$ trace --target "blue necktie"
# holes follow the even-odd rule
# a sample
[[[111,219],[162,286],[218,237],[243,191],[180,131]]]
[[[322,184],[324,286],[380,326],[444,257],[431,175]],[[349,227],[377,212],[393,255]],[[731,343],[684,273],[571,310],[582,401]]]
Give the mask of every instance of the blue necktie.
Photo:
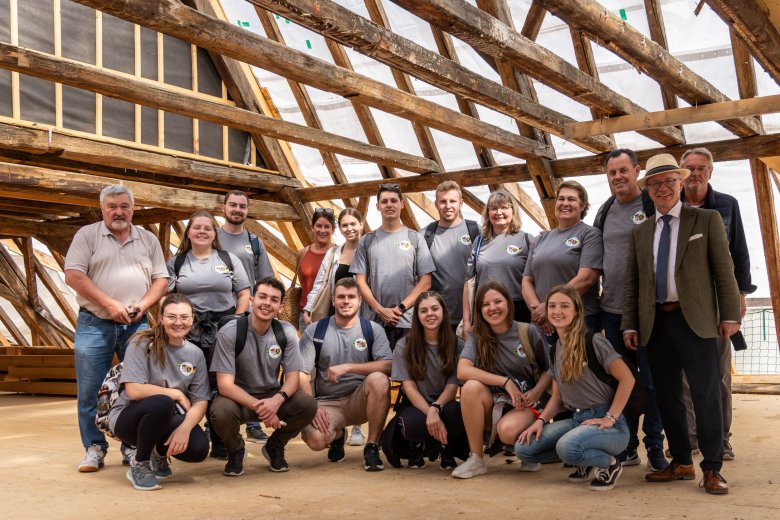
[[[665,215],[661,217],[662,223],[662,229],[657,253],[656,264],[656,275],[655,279],[656,287],[656,298],[657,302],[662,303],[666,301],[667,297],[667,283],[669,256],[670,252],[671,232],[670,225],[671,215]]]

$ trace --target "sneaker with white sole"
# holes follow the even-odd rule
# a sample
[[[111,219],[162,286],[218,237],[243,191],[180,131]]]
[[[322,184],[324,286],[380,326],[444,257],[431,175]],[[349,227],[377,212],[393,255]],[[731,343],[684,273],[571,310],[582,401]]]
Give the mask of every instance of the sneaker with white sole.
[[[228,461],[224,467],[223,474],[230,477],[237,477],[244,474],[243,464],[247,457],[247,452],[244,446],[243,448],[228,453]]]
[[[635,466],[641,464],[641,459],[636,449],[629,451],[625,451],[616,457],[620,460],[622,466]]]
[[[364,470],[371,472],[381,471],[385,468],[379,453],[379,446],[375,443],[367,443],[364,447],[363,453],[364,455]]]
[[[132,483],[133,487],[138,490],[145,491],[160,489],[161,487],[158,480],[153,473],[150,465],[150,461],[136,461],[135,465],[128,469],[127,476],[128,480]]]
[[[623,469],[621,462],[617,461],[606,468],[596,468],[594,471],[594,477],[589,486],[589,490],[600,491],[610,490],[613,488],[621,474]]]
[[[540,471],[541,467],[541,463],[535,462],[531,462],[521,461],[520,470],[522,472],[536,472]]]
[[[121,443],[120,448],[120,452],[122,455],[122,465],[126,466],[130,466],[134,465],[135,461],[136,453],[136,449],[124,443]]]
[[[656,446],[647,447],[647,467],[652,472],[656,472],[665,469],[669,466],[669,463],[664,456],[664,453],[662,447]]]
[[[150,460],[150,466],[156,478],[159,480],[167,479],[173,476],[172,470],[170,468],[170,458],[166,455],[158,455],[156,447],[152,449]]]
[[[273,472],[285,472],[289,470],[289,466],[285,458],[285,448],[282,446],[271,445],[270,443],[266,443],[262,448],[261,453],[265,457],[269,464],[269,470]]]
[[[104,467],[105,463],[104,461],[106,453],[100,445],[94,444],[86,449],[86,453],[78,468],[78,472],[95,472]]]
[[[262,429],[259,425],[251,424],[246,425],[246,440],[255,443],[264,444],[268,441],[268,436]]]
[[[729,461],[734,460],[735,456],[734,452],[729,440],[724,439],[723,444],[723,452],[722,459]]]
[[[570,474],[567,478],[568,482],[577,483],[585,482],[590,479],[590,474],[592,467],[588,466],[576,466],[575,471]]]
[[[366,442],[366,438],[363,433],[360,427],[356,425],[352,427],[350,438],[349,437],[348,445],[353,446],[363,446]]]
[[[467,479],[487,473],[487,463],[483,457],[472,453],[466,461],[453,470],[452,475],[453,478]]]

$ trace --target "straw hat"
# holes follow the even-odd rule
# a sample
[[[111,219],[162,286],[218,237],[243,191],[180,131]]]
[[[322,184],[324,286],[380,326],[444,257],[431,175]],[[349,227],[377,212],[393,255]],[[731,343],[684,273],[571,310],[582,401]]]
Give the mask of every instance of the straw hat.
[[[680,168],[677,162],[671,154],[661,154],[651,157],[646,164],[646,171],[644,176],[637,181],[640,188],[645,188],[647,181],[654,176],[670,172],[678,172],[681,176],[682,180],[686,179],[690,174],[690,170],[685,168]]]

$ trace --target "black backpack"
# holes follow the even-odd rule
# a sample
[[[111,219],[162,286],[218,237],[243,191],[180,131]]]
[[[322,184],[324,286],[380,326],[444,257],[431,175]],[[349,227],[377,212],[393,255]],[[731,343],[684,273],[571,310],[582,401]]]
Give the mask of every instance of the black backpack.
[[[593,226],[602,231],[603,230],[607,215],[616,198],[613,194],[611,197],[606,200],[602,208],[598,214]],[[655,214],[655,206],[647,191],[642,189],[641,193],[643,210],[647,219]]]
[[[217,252],[220,259],[227,267],[232,278],[233,275],[234,267],[232,261],[228,252],[221,249],[216,249]],[[186,252],[178,255],[174,258],[174,282],[176,285],[180,271],[186,259]],[[175,286],[173,292],[177,292]]]
[[[247,234],[254,258],[254,263],[255,271],[256,273],[259,265],[260,257],[260,245],[258,237],[247,230]]]
[[[235,358],[238,358],[245,346],[249,327],[249,316],[245,314],[237,318],[228,319],[220,324],[220,328],[233,319],[237,319],[235,347]],[[281,349],[283,354],[287,344],[287,339],[282,325],[280,321],[272,318],[271,325],[277,344]]]
[[[316,326],[313,338],[313,343],[315,351],[314,373],[316,374],[319,363],[321,351],[327,330],[331,317],[329,316],[316,322]],[[372,326],[370,321],[360,316],[359,320],[362,334],[367,344],[367,352],[369,361],[373,361],[373,351],[374,335]]]
[[[433,221],[425,228],[424,237],[429,248],[430,249],[433,243],[438,225],[438,221]],[[475,221],[464,219],[467,226],[469,236],[473,244],[477,237],[481,235],[479,225]]]
[[[640,376],[635,364],[624,356],[621,357],[628,367],[635,380],[635,383],[625,407],[624,411],[628,416],[638,417],[644,413],[647,400],[646,390],[640,381]],[[601,381],[616,390],[618,386],[618,381],[606,371],[598,360],[593,342],[593,333],[589,330],[586,334],[586,346],[587,368]],[[551,366],[554,366],[557,346],[557,343],[551,346],[549,353]]]

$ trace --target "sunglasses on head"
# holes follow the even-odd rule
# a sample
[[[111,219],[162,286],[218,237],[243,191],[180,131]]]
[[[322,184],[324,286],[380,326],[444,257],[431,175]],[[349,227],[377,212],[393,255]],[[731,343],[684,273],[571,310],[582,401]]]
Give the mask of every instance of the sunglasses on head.
[[[379,185],[379,191],[392,191],[396,192],[400,194],[401,191],[400,184],[396,183],[384,183]]]
[[[315,215],[320,215],[333,216],[334,214],[334,210],[330,208],[316,208],[314,212]]]

